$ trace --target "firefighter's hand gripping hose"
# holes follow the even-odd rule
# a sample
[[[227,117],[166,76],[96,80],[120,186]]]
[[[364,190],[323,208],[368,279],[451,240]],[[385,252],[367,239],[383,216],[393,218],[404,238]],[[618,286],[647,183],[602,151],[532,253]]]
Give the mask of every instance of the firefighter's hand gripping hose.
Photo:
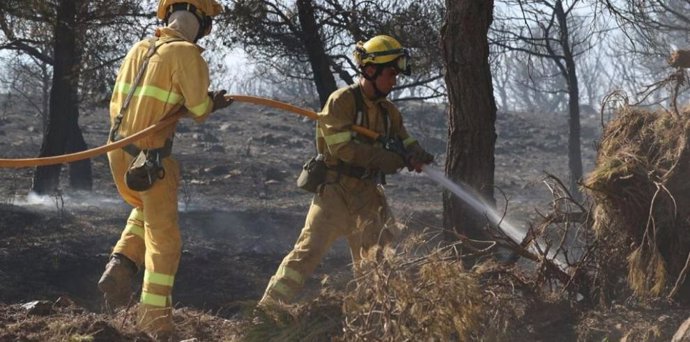
[[[115,149],[121,148],[160,130],[176,122],[185,114],[183,113],[178,113],[163,120],[137,133],[112,143],[107,144],[96,148],[69,154],[54,156],[35,158],[13,159],[4,159],[0,158],[0,168],[20,168],[53,165],[67,163],[94,157]],[[243,95],[225,95],[225,101],[214,99],[220,103],[228,105],[234,101],[267,106],[295,113],[316,120],[318,117],[316,113],[293,105],[269,99],[259,97]],[[379,139],[379,135],[375,132],[359,126],[353,126],[352,129],[358,133],[374,139]]]

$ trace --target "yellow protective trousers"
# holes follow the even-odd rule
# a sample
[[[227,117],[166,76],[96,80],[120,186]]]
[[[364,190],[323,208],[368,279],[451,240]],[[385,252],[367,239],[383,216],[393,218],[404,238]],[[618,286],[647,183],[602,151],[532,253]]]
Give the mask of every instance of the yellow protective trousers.
[[[305,281],[314,271],[335,240],[342,236],[346,237],[351,253],[355,272],[359,262],[370,248],[377,245],[384,245],[392,241],[392,233],[385,227],[392,219],[382,188],[371,180],[363,180],[342,175],[338,177],[336,171],[328,171],[328,181],[314,197],[305,221],[305,224],[293,249],[282,261],[275,274],[271,279],[259,304],[261,307],[271,301],[279,301],[285,303],[293,301],[303,286]]]
[[[172,303],[171,293],[181,254],[181,241],[178,221],[177,192],[179,181],[179,167],[177,162],[169,157],[162,159],[166,177],[157,180],[149,190],[141,192],[132,191],[125,184],[124,175],[133,157],[121,149],[117,149],[108,153],[112,175],[117,188],[123,199],[134,207],[119,241],[114,248],[113,253],[120,253],[140,266],[144,264],[145,269],[141,299],[142,307],[151,309],[141,313],[144,327],[150,322],[160,327],[172,325],[170,310]]]

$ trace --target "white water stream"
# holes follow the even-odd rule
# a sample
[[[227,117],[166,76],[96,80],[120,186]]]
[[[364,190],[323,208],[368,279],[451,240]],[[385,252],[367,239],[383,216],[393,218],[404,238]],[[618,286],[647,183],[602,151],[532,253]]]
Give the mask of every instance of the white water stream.
[[[490,223],[496,226],[515,242],[520,244],[526,235],[526,231],[523,230],[511,223],[490,205],[475,196],[465,188],[469,186],[462,184],[457,184],[452,181],[442,172],[429,165],[425,165],[421,168],[427,176],[445,188],[452,192],[479,213],[484,215],[489,219]],[[552,250],[547,253],[547,257],[553,261],[562,271],[567,272],[568,266],[564,259],[562,254],[557,255],[557,251]],[[536,240],[532,243],[538,243],[541,250],[545,249],[544,243]],[[537,251],[535,245],[531,245],[530,249]]]
[[[422,169],[424,173],[426,173],[428,177],[453,193],[479,213],[484,215],[489,219],[490,223],[498,227],[516,243],[521,243],[526,234],[525,232],[509,222],[487,203],[477,198],[464,188],[463,184],[457,184],[452,181],[442,172],[429,165],[424,165]]]

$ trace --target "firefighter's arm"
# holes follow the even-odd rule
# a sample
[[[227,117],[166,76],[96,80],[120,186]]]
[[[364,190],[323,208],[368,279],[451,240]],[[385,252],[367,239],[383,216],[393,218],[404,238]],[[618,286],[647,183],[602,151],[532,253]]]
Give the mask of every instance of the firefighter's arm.
[[[213,102],[208,93],[208,88],[210,83],[207,63],[203,59],[195,46],[190,45],[181,47],[179,53],[178,63],[173,74],[173,82],[178,85],[184,99],[184,106],[188,112],[187,116],[192,118],[198,122],[204,121],[208,115],[213,109]]]
[[[394,126],[393,129],[400,142],[403,158],[406,162],[406,165],[410,171],[421,172],[422,166],[433,162],[434,156],[423,149],[416,139],[409,134],[406,129],[403,122],[402,116],[398,109],[391,105],[388,111],[393,117],[392,122]]]
[[[352,139],[352,133],[351,128],[356,118],[355,101],[349,92],[335,94],[330,97],[319,116],[319,128],[329,151],[334,157],[344,162],[355,166],[380,170],[385,173],[394,173],[404,166],[402,157],[397,154],[371,144],[359,143]]]

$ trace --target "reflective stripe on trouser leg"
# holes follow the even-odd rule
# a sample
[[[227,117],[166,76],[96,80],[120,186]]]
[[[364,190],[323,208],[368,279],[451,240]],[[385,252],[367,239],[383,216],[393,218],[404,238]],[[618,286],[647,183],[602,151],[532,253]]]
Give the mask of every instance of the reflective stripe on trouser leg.
[[[287,302],[294,297],[303,286],[305,280],[303,275],[297,271],[284,265],[286,264],[282,262],[275,274],[271,279],[267,288],[267,293],[271,293],[270,297],[275,300],[279,300],[285,302]]]
[[[119,193],[124,200],[134,208],[128,219],[127,224],[120,239],[112,252],[116,253],[123,254],[139,266],[143,265],[145,252],[144,235],[144,223],[145,219],[143,209],[143,203],[140,193],[130,190],[124,182],[124,176],[132,160],[132,156],[121,149],[116,149],[108,152],[109,165],[113,179]],[[136,225],[139,229],[129,228]],[[141,231],[141,235],[137,234]]]
[[[164,178],[156,181],[151,189],[141,193],[145,215],[145,243],[146,247],[145,260],[145,272],[142,290],[141,303],[157,307],[172,307],[172,291],[181,253],[181,244],[178,223],[177,198],[178,170],[176,162],[170,158],[164,158],[163,162],[166,173]]]
[[[144,288],[147,290],[142,290],[141,302],[148,305],[160,307],[172,306],[172,299],[170,294],[166,295],[160,295],[156,293],[170,292],[174,283],[174,275],[170,275],[152,272],[148,270],[145,270],[144,277]]]
[[[135,262],[136,265],[140,265],[144,263],[145,244],[144,241],[144,225],[145,219],[143,210],[139,208],[133,208],[130,214],[124,229],[119,240],[113,250],[113,253],[123,254],[131,260]]]
[[[304,227],[293,249],[283,260],[276,273],[270,280],[260,304],[265,304],[268,299],[290,303],[302,288],[306,279],[311,275],[320,262],[323,256],[338,237],[346,234],[346,229],[355,223],[349,215],[349,211],[342,198],[342,193],[340,186],[330,184],[325,186],[321,194],[315,196],[306,218]]]

